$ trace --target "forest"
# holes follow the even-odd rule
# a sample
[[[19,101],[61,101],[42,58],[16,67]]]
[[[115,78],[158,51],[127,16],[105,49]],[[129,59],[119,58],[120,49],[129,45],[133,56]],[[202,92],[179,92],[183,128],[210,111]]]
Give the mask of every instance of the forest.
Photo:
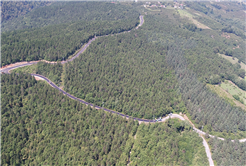
[[[139,126],[137,121],[127,120],[119,116],[108,113],[88,107],[63,95],[46,83],[38,81],[29,75],[24,74],[20,72],[18,75],[14,73],[2,75],[1,93],[2,97],[2,128],[1,141],[2,149],[1,153],[2,159],[2,164],[15,165],[107,165],[125,165],[129,160],[128,155],[131,150],[133,142],[133,138],[138,132],[136,142],[141,142],[145,141],[152,143],[152,151],[157,148],[162,148],[163,144],[170,144],[164,153],[166,157],[169,156],[169,160],[163,160],[160,155],[157,161],[159,164],[184,163],[190,163],[191,160],[197,163],[207,163],[205,159],[200,158],[205,152],[202,147],[201,140],[196,133],[190,131],[191,127],[176,121],[171,120],[167,123],[163,124],[147,125],[149,124]],[[141,159],[141,163],[149,163],[149,159],[145,157]],[[151,137],[143,138],[146,129]],[[155,140],[161,140],[158,146],[153,144]],[[139,143],[133,148],[143,148]],[[176,147],[172,151],[168,151],[172,146]],[[191,140],[198,142],[194,145]],[[131,160],[135,157],[131,155]],[[167,140],[162,138],[168,138],[168,142]],[[187,144],[187,139],[190,140]]]
[[[58,61],[65,60],[71,55],[72,55],[86,43],[95,36],[107,35],[110,34],[119,33],[123,31],[127,31],[133,28],[137,25],[139,20],[138,16],[133,19],[126,20],[122,21],[92,21],[87,22],[83,21],[75,22],[73,24],[69,23],[64,24],[54,25],[47,26],[43,28],[36,28],[24,30],[2,33],[2,66],[17,62],[24,61],[31,61],[43,59],[50,61]]]
[[[20,2],[14,1],[1,1],[1,19],[2,25],[5,22],[9,21],[14,18],[16,18],[20,16],[25,15],[34,9],[35,9],[39,7],[46,6],[51,4],[51,2],[46,1],[48,2],[42,1],[41,2],[35,1],[18,1]]]
[[[198,137],[197,133],[193,132],[189,123],[181,122],[176,119],[175,120],[171,120],[164,124],[158,123],[150,125],[141,124],[138,128],[138,130],[136,134],[136,138],[134,142],[130,157],[130,165],[178,165],[182,166],[189,165],[208,165],[208,160],[207,160],[204,148],[202,144],[202,139]]]
[[[182,121],[169,119],[166,123],[144,124],[83,105],[77,101],[72,100],[42,81],[37,81],[27,73],[36,73],[45,76],[69,93],[90,103],[120,112],[130,116],[148,119],[165,116],[170,113],[185,113],[195,126],[207,133],[225,138],[225,141],[210,138],[206,135],[216,165],[246,165],[245,143],[241,143],[236,139],[246,138],[246,112],[242,108],[233,106],[206,87],[207,84],[219,85],[226,80],[230,80],[240,88],[246,91],[245,72],[238,63],[233,64],[219,55],[224,54],[245,63],[245,23],[243,19],[245,7],[243,3],[225,2],[221,3],[199,2],[185,2],[185,10],[165,8],[153,12],[142,7],[142,3],[70,2],[59,2],[55,3],[43,2],[28,3],[24,2],[9,3],[2,2],[2,14],[2,66],[13,63],[23,61],[42,60],[57,61],[56,65],[40,62],[35,65],[17,69],[11,74],[2,74],[1,85],[1,116],[2,133],[1,138],[2,149],[1,153],[2,165],[141,165],[208,165],[207,159],[201,138],[192,129],[191,125]],[[99,37],[89,45],[86,51],[74,60],[63,65],[59,61],[71,58],[82,46],[95,36]],[[144,15],[144,24],[139,29],[135,29],[139,22],[139,14]],[[208,28],[198,28],[200,23],[205,24]],[[119,33],[128,30],[132,32],[124,33]],[[191,17],[183,17],[185,13]],[[15,10],[13,6],[18,6]],[[235,138],[235,142],[230,141]]]
[[[165,56],[163,53],[163,47],[146,42],[146,38],[144,34],[136,30],[129,33],[112,36],[103,37],[98,39],[91,44],[84,53],[79,56],[77,60],[65,64],[64,77],[64,90],[74,95],[87,101],[101,106],[103,102],[105,107],[115,110],[134,117],[152,119],[154,114],[157,117],[164,116],[172,112],[185,112],[185,108],[180,96],[176,94],[177,87],[176,80],[173,72],[165,61]]]
[[[2,90],[2,136],[1,140],[2,150],[2,164],[17,165],[15,164],[34,165],[41,164],[48,165],[61,165],[65,164],[72,165],[106,165],[115,165],[117,162],[124,148],[129,135],[135,135],[138,125],[138,123],[131,120],[127,121],[119,116],[108,114],[103,111],[93,109],[70,99],[57,91],[44,82],[38,82],[31,76],[20,73],[19,75],[14,74],[2,76],[2,82],[1,86]]]
[[[240,133],[246,130],[245,122],[246,116],[244,111],[240,108],[233,107],[208,90],[205,86],[205,83],[217,84],[224,79],[231,79],[231,74],[238,78],[240,69],[226,60],[220,57],[209,48],[218,46],[218,43],[214,41],[199,31],[193,32],[178,24],[183,22],[174,10],[174,15],[171,13],[163,13],[168,15],[165,21],[157,21],[161,15],[149,15],[145,16],[145,25],[141,27],[144,31],[133,30],[132,32],[113,36],[108,36],[100,38],[93,42],[84,53],[79,56],[77,60],[66,64],[63,70],[59,70],[59,65],[46,64],[39,73],[49,78],[53,81],[58,79],[61,74],[54,74],[59,77],[50,77],[49,72],[51,68],[55,68],[56,73],[63,72],[64,76],[64,90],[80,98],[97,105],[107,107],[131,116],[152,119],[153,115],[157,117],[166,115],[171,112],[178,112],[189,113],[194,122],[198,128],[205,126],[205,131],[211,133],[217,132],[225,134],[232,137],[241,137]],[[224,47],[226,47],[224,43],[219,43]],[[178,61],[181,65],[176,65]]]
[[[65,2],[59,1],[61,2],[55,2],[48,6],[40,7],[35,10],[33,10],[23,16],[20,16],[4,23],[0,26],[2,27],[2,32],[18,30],[23,29],[38,28],[56,24],[56,25],[73,22],[80,21],[97,21],[95,20],[105,21],[126,20],[138,17],[139,15],[138,11],[132,7],[128,5],[115,4],[108,2]],[[7,9],[10,7],[6,7]]]
[[[215,162],[216,160],[217,165],[223,165],[227,166],[236,165],[246,165],[246,143],[241,143],[237,140],[234,141],[236,142],[231,142],[231,140],[229,139],[222,141],[216,138],[214,139],[209,139],[209,141],[208,142],[211,147],[211,150],[213,154],[212,157]]]

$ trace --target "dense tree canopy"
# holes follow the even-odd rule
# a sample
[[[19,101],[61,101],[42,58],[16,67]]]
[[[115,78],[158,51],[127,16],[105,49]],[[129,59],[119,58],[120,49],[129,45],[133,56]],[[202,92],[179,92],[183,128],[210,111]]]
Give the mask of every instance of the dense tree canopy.
[[[22,29],[27,29],[48,26],[46,25],[60,24],[79,21],[105,20],[126,20],[131,18],[135,18],[139,16],[139,13],[133,8],[127,5],[115,4],[107,2],[52,2],[52,4],[48,6],[41,7],[34,10],[23,16],[16,18],[12,19],[12,20],[2,24],[2,31],[10,31]]]
[[[146,118],[150,119],[154,116],[164,116],[169,113],[174,111],[181,112],[185,111],[184,105],[176,93],[176,80],[172,71],[165,62],[164,48],[160,46],[148,43],[147,42],[144,34],[136,30],[129,33],[112,36],[102,37],[92,43],[85,53],[79,56],[77,60],[67,63],[65,67],[65,75],[64,80],[65,90],[70,93],[89,102],[101,105],[105,101],[105,107],[136,117]]]
[[[52,25],[41,28],[36,28],[24,30],[2,33],[2,45],[1,49],[2,53],[2,66],[13,63],[21,61],[30,61],[44,59],[51,61],[54,61],[66,59],[71,55],[73,55],[82,45],[86,43],[92,38],[96,35],[98,36],[111,34],[118,33],[123,31],[127,31],[133,28],[138,24],[139,19],[140,18],[136,17],[131,19],[122,21],[95,21],[87,22],[83,21],[71,23],[62,24],[58,25]]]
[[[217,165],[223,165],[227,166],[236,165],[246,165],[246,143],[241,143],[237,140],[234,141],[236,142],[231,142],[231,140],[227,139],[229,140],[222,141],[218,139],[212,139],[212,137],[209,141],[210,147],[211,145],[211,150],[213,154],[212,157],[215,162],[216,160]]]
[[[136,134],[136,138],[134,142],[130,157],[130,165],[184,165],[208,165],[208,160],[207,160],[204,148],[202,144],[202,139],[198,137],[197,133],[193,132],[190,125],[184,123],[177,120],[173,120],[164,124],[160,123],[150,125],[142,124],[140,125]]]
[[[127,121],[119,116],[106,113],[103,111],[92,109],[75,101],[70,99],[48,85],[42,82],[37,82],[34,78],[29,75],[24,75],[20,73],[19,75],[14,74],[2,76],[1,92],[2,100],[2,132],[1,137],[2,153],[2,164],[16,165],[15,164],[34,165],[38,164],[61,165],[65,164],[72,165],[106,165],[114,165],[118,162],[130,134],[134,136],[139,123],[129,120]]]
[[[149,142],[147,146],[150,146],[151,153],[158,149],[164,156],[158,155],[158,163],[162,165],[176,163],[190,163],[203,164],[207,162],[205,158],[200,158],[205,152],[202,147],[201,140],[196,133],[190,131],[191,127],[176,121],[171,121],[167,124],[141,125],[139,132],[138,129],[138,122],[130,119],[127,120],[117,115],[110,114],[100,110],[95,110],[69,98],[47,84],[43,82],[37,82],[33,77],[21,73],[17,74],[14,73],[10,75],[3,75],[1,87],[2,105],[1,113],[2,115],[1,123],[2,127],[1,142],[2,149],[1,153],[2,164],[15,165],[40,165],[38,164],[51,165],[126,165],[130,159],[135,162],[136,147],[143,148],[140,142]],[[142,155],[140,163],[150,163],[150,159]],[[135,145],[132,151],[134,155],[129,156],[133,144]],[[146,150],[143,149],[141,153],[146,154]],[[137,134],[138,133],[135,142],[133,137]],[[162,151],[164,147],[166,151]],[[167,161],[164,157],[168,157]],[[162,146],[167,145],[167,147]]]

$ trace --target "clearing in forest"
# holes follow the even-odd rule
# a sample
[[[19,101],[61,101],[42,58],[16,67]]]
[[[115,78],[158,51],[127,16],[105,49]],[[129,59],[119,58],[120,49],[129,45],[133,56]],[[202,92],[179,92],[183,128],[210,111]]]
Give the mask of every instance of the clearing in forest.
[[[178,10],[179,13],[181,17],[186,17],[190,19],[188,20],[190,20],[198,27],[196,28],[207,29],[211,29],[209,27],[199,22],[195,19],[193,18],[195,17],[197,17],[193,15],[186,10]]]
[[[233,96],[234,95],[235,95],[239,96],[240,100],[242,100],[245,106],[246,104],[246,91],[243,90],[238,87],[233,83],[230,81],[227,80],[221,84],[221,88],[222,88]]]
[[[240,107],[244,109],[245,110],[246,110],[246,106],[240,102],[233,98],[233,97],[230,93],[225,90],[220,86],[219,85],[215,85],[207,84],[208,87],[219,96],[224,99],[229,103],[232,105],[235,105]]]
[[[223,54],[219,54],[218,52],[218,55],[226,59],[232,63],[233,64],[234,64],[238,63],[238,59],[235,57],[227,56]],[[240,63],[239,63],[242,69],[246,70],[246,65],[242,62]]]

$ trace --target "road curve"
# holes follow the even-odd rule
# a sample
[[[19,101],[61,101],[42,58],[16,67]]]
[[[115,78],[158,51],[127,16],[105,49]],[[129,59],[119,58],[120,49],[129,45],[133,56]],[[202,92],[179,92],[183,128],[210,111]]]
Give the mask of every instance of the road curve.
[[[33,76],[41,78],[47,82],[53,87],[58,90],[65,95],[66,95],[71,98],[71,99],[76,100],[84,104],[89,105],[93,107],[93,106],[97,109],[102,109],[105,111],[120,115],[121,116],[126,118],[130,118],[134,120],[138,120],[140,124],[142,122],[156,123],[156,121],[152,120],[137,118],[132,117],[109,109],[97,106],[91,103],[89,103],[85,101],[78,98],[77,98],[61,89],[51,81],[47,78],[41,75],[35,74],[30,74]],[[2,73],[8,73],[9,75],[9,71],[14,69],[16,68],[39,63],[36,61],[32,61],[24,64],[17,65],[9,67],[2,67],[1,70]],[[68,62],[72,61],[76,58],[82,53],[86,50],[86,49],[91,43],[93,41],[99,37],[95,37],[90,40],[89,41],[75,56],[68,60],[60,62],[62,63],[60,64],[64,64]],[[214,165],[209,148],[209,147],[205,139],[201,136],[203,140],[203,144],[205,148],[205,149],[209,162],[210,165]],[[162,118],[163,119],[159,122],[164,122],[170,118],[178,118],[183,121],[185,120],[183,117],[177,114],[172,114],[169,118],[169,116]],[[193,126],[194,131],[202,135],[205,135],[206,133],[198,129]],[[144,21],[142,14],[140,17],[140,24],[135,28],[137,29],[141,26],[143,25]],[[241,142],[246,142],[246,138],[244,139],[238,140]],[[47,63],[58,63],[56,62],[52,62],[44,61]],[[218,139],[224,140],[224,138],[222,138],[218,137]],[[216,136],[209,135],[209,136],[213,138]],[[108,36],[109,35],[104,35],[104,36]],[[126,32],[121,32],[123,33],[127,32],[125,31]],[[103,36],[99,36],[102,37],[104,37]],[[234,140],[231,141],[234,142]],[[126,31],[129,32],[131,31]]]
[[[134,120],[138,120],[139,123],[144,122],[155,123],[157,122],[153,120],[144,119],[131,117],[127,115],[111,110],[110,110],[106,108],[100,107],[93,104],[85,101],[78,98],[77,98],[61,89],[55,84],[47,78],[41,75],[37,74],[30,74],[33,76],[38,77],[46,81],[53,87],[69,97],[74,100],[76,100],[82,103],[93,107],[93,106],[97,109],[103,109],[104,111],[111,112],[111,113],[120,115],[121,117],[130,118]],[[210,166],[214,166],[213,159],[212,161],[212,156],[208,145],[205,139],[201,136],[203,140],[203,144],[205,148],[205,151],[207,155],[209,163]],[[164,122],[170,118],[178,118],[183,121],[186,120],[183,117],[177,114],[173,114],[170,116],[168,116],[164,118],[163,117],[161,121],[156,121],[158,122]],[[198,132],[198,134],[200,130],[195,128]]]
[[[9,73],[9,71],[14,69],[17,68],[26,66],[34,64],[36,64],[39,62],[37,61],[32,61],[22,64],[17,64],[20,62],[18,62],[14,64],[11,64],[15,66],[11,67],[6,67],[11,65],[7,65],[3,67],[1,67],[1,72],[4,73]],[[104,36],[100,36],[96,37],[96,36],[88,41],[88,43],[82,47],[82,49],[73,57],[72,58],[65,61],[62,61],[61,64],[64,64],[68,62],[72,61],[76,58],[82,53],[83,53],[90,44],[94,41],[95,41],[95,39],[100,37],[109,36],[107,35],[102,35]],[[134,29],[138,29],[141,25],[142,26],[144,22],[143,15],[140,15],[139,18],[140,20],[140,24]],[[43,61],[47,63],[58,63],[55,61],[49,61],[41,60],[39,61]],[[130,32],[131,30],[127,31],[125,31],[120,33],[116,33],[119,34],[127,32]]]
[[[41,75],[37,74],[30,74],[33,76],[41,78],[47,82],[53,87],[69,97],[74,100],[76,100],[84,104],[89,105],[93,107],[94,104],[90,103],[75,97],[75,96],[72,95],[59,88],[59,87],[47,78]],[[130,118],[134,120],[137,120],[141,122],[155,122],[155,121],[147,119],[135,118],[121,113],[111,110],[109,110],[109,109],[98,106],[95,105],[95,108],[98,109],[103,109],[105,111],[110,112],[114,114],[117,114],[123,117]]]
[[[47,78],[41,75],[37,74],[31,74],[32,76],[39,77],[43,79],[47,82],[53,87],[58,90],[72,99],[76,100],[83,103],[84,104],[88,105],[93,106],[94,104],[87,102],[78,98],[77,98],[61,89],[55,84]],[[98,106],[95,105],[95,108],[98,109],[103,109],[104,111],[111,112],[115,114],[117,114],[123,117],[130,118],[135,119],[133,120],[138,120],[140,122],[149,122],[154,123],[157,121],[147,119],[137,118],[132,117],[121,113]],[[172,114],[170,117],[171,118],[177,118],[183,121],[185,121],[185,118],[178,114]],[[192,124],[191,125],[193,126],[193,130],[199,134],[204,135],[206,135],[206,133],[198,129]],[[162,118],[162,120],[157,122],[164,122],[169,119],[169,117],[169,116]],[[246,142],[246,138],[244,139],[238,140],[241,142]],[[216,137],[221,140],[225,140],[224,138]],[[213,138],[216,136],[210,135],[209,136]],[[231,141],[234,142],[234,140]],[[191,123],[190,121],[189,123]]]
[[[199,135],[203,140],[203,146],[205,147],[205,151],[208,158],[209,164],[210,166],[214,166],[214,163],[212,159],[212,155],[210,151],[209,146],[207,142],[203,136]]]

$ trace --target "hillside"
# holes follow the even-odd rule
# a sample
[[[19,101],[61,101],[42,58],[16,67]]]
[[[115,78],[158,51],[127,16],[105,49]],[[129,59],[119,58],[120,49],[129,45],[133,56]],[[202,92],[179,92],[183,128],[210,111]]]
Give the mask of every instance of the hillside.
[[[29,75],[20,74],[18,75],[14,74],[2,76],[1,92],[2,98],[2,132],[1,141],[2,149],[1,153],[3,165],[7,164],[12,165],[20,164],[27,165],[39,164],[60,165],[66,164],[71,165],[111,165],[126,164],[128,161],[128,156],[132,147],[131,140],[138,130],[138,122],[124,119],[119,116],[110,114],[100,110],[96,110],[81,104],[65,96],[54,89],[44,82],[37,82],[34,78]],[[201,148],[202,144],[189,144],[181,147],[181,143],[185,144],[185,141],[190,132],[188,128],[184,129],[182,124],[175,122],[175,126],[170,126],[161,124],[153,126],[155,128],[159,126],[158,130],[166,128],[171,135],[167,143],[174,143],[173,137],[179,140],[179,146],[175,145],[177,151],[185,150],[187,154],[194,154],[194,149]],[[167,150],[166,156],[171,155],[177,157],[165,163],[174,163],[177,159],[180,163],[184,163],[190,160],[196,160],[191,156],[172,154]],[[199,142],[202,140],[196,134],[191,137]],[[205,153],[203,149],[196,154],[200,156]],[[147,158],[141,158],[141,161],[148,162]],[[205,162],[197,160],[197,163]],[[178,134],[183,131],[183,135]],[[164,163],[162,160],[158,163]],[[172,120],[168,123],[172,124]]]
[[[11,16],[3,20],[2,44],[1,93],[2,127],[1,144],[3,148],[1,153],[3,165],[126,165],[245,165],[246,115],[245,25],[245,3],[237,2],[175,2],[85,2],[15,3],[18,7]],[[36,81],[29,73],[40,74]],[[8,7],[4,13],[11,13],[12,8]]]
[[[2,23],[2,31],[10,31],[24,29],[37,28],[44,27],[48,25],[59,24],[74,22],[78,21],[107,20],[126,20],[133,17],[134,18],[138,17],[139,13],[132,8],[125,5],[119,5],[121,4],[116,5],[112,3],[102,2],[55,2],[48,6],[41,7],[31,11],[23,16],[20,16],[9,21]]]

